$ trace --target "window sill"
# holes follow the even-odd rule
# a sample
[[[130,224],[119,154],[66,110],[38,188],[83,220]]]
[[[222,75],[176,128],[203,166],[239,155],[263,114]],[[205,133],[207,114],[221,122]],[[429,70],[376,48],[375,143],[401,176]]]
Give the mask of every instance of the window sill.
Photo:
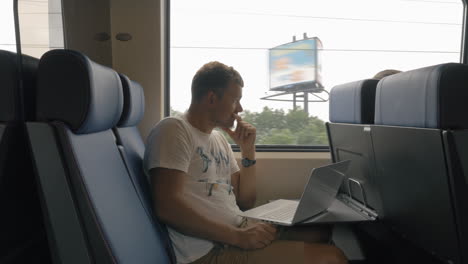
[[[259,160],[272,160],[276,159],[287,160],[287,159],[294,160],[311,160],[309,159],[319,160],[330,161],[331,157],[330,152],[257,152],[256,155],[256,159]],[[235,152],[234,155],[236,159],[241,159],[241,153],[239,152]]]
[[[256,148],[256,152],[310,152],[325,152],[329,154],[330,150],[329,146],[305,146],[285,145],[257,145]],[[231,145],[233,151],[236,152],[240,152],[240,148],[236,145]]]

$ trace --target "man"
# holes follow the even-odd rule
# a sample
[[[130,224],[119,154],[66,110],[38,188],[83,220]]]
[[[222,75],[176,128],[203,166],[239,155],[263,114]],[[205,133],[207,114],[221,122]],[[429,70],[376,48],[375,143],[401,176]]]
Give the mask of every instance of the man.
[[[181,117],[170,117],[163,120],[154,127],[148,138],[144,163],[145,169],[151,180],[154,202],[154,210],[158,218],[168,225],[171,239],[173,243],[178,263],[346,263],[346,259],[340,250],[330,245],[285,240],[295,238],[295,232],[285,230],[278,236],[276,227],[265,223],[248,221],[239,216],[240,211],[253,207],[256,197],[255,146],[256,131],[255,127],[244,121],[238,114],[243,111],[241,104],[243,81],[239,73],[231,67],[218,62],[210,62],[200,68],[192,80],[192,100],[189,110]],[[214,128],[219,128],[226,132],[240,148],[243,165],[239,168],[227,140]],[[303,232],[307,235],[310,242],[320,242],[328,240],[321,231]],[[238,125],[234,131],[230,130],[236,120]]]

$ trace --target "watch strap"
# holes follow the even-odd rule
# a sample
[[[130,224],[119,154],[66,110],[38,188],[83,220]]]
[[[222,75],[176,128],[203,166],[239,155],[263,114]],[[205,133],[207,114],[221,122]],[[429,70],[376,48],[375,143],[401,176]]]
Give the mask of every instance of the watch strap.
[[[241,162],[244,168],[245,167],[249,167],[255,164],[256,164],[256,160],[251,160],[247,158],[243,158]]]

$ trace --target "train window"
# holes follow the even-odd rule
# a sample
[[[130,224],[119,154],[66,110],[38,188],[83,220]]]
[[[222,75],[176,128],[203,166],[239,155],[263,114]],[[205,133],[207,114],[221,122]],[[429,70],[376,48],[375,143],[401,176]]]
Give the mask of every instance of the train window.
[[[16,52],[15,28],[14,25],[13,5],[13,1],[2,1],[0,4],[0,32],[3,32],[0,35],[0,49],[9,51]]]
[[[460,61],[463,6],[460,0],[433,1],[423,0],[359,0],[355,1],[341,0],[324,0],[320,1],[300,0],[278,1],[259,0],[255,1],[243,0],[236,1],[218,0],[171,0],[169,13],[170,17],[170,107],[172,116],[184,112],[190,104],[190,89],[191,79],[198,68],[207,62],[216,60],[232,66],[240,72],[245,82],[242,103],[245,110],[243,117],[258,128],[258,145],[303,146],[327,146],[327,139],[324,122],[328,121],[328,110],[327,93],[334,85],[373,77],[377,72],[387,69],[408,70],[441,63]],[[309,74],[310,69],[301,69],[278,76],[274,69],[285,66],[285,62],[296,65],[309,63],[316,72]],[[285,47],[283,51],[289,52],[293,49],[304,49],[310,56],[295,54],[275,62],[274,47]],[[304,103],[304,94],[314,102]],[[305,86],[295,85],[302,81],[311,85]]]
[[[18,0],[18,17],[20,28],[20,36],[22,53],[38,58],[42,56],[42,54],[51,49],[64,47],[61,5],[61,0]],[[0,14],[1,20],[0,28],[2,33],[0,36],[0,49],[16,52],[16,44],[13,9],[13,0],[9,1],[1,1],[0,6]]]

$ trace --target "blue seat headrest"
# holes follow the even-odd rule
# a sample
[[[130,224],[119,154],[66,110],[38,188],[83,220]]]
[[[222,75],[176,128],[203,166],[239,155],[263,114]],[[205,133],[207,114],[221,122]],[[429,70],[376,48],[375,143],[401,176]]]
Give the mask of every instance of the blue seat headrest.
[[[39,121],[61,121],[68,125],[75,134],[85,134],[107,130],[115,126],[120,118],[123,106],[123,93],[120,79],[118,74],[110,68],[97,64],[84,55],[76,51],[68,50],[53,50],[44,54],[39,62],[37,96],[37,117]]]
[[[18,59],[17,54],[9,51],[0,50],[0,122],[17,121],[21,119],[20,113],[21,101],[19,90],[19,81],[22,77],[23,83],[23,97],[26,117],[27,121],[33,119],[34,107],[34,99],[32,91],[36,85],[36,74],[39,60],[35,58],[26,55],[22,55],[22,70],[23,68],[22,76],[19,75]]]
[[[120,74],[123,89],[124,101],[123,111],[120,119],[117,125],[119,127],[126,127],[135,126],[142,120],[144,113],[145,104],[144,93],[143,89],[137,82],[130,80],[126,75]]]
[[[369,124],[374,124],[375,93],[378,80],[374,79],[366,79],[364,80],[338,85],[332,88],[330,93],[329,118],[331,122],[340,123]]]
[[[376,124],[384,125],[414,127],[448,129],[461,129],[468,128],[468,66],[457,63],[447,63],[400,73],[383,78],[379,83],[377,87],[375,120]]]

